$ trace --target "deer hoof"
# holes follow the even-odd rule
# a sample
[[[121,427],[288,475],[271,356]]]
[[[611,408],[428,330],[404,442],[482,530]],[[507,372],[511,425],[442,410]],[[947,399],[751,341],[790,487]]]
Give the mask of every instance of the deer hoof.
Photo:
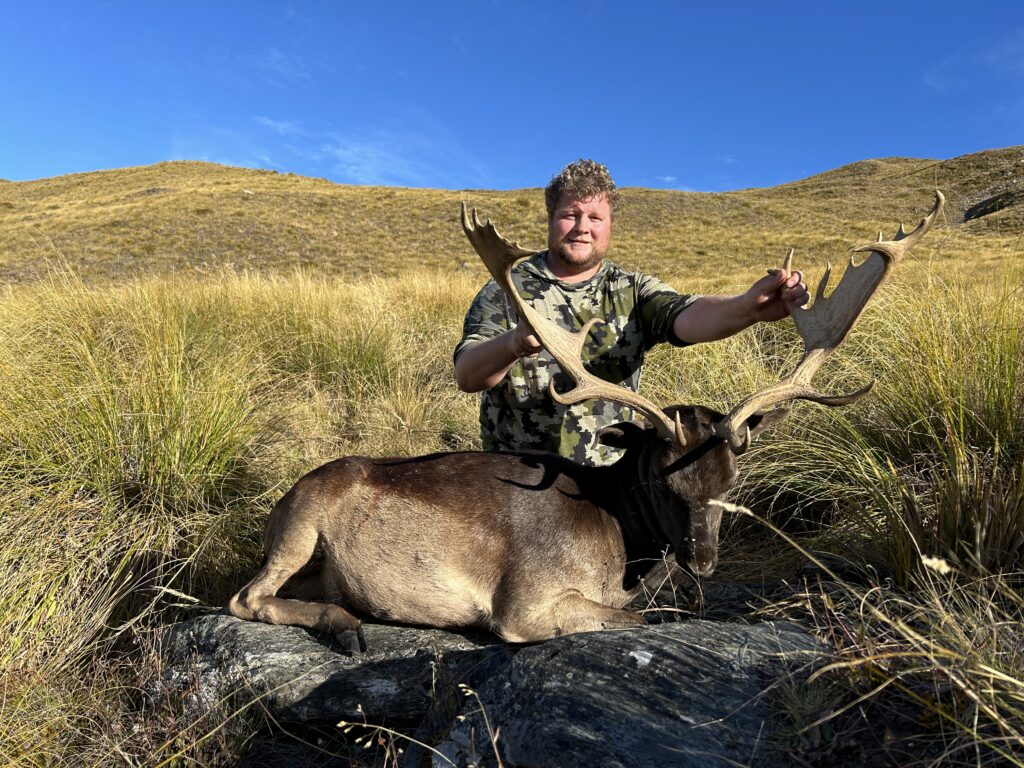
[[[352,653],[363,653],[367,651],[367,646],[363,632],[361,625],[357,630],[348,630],[337,634],[336,639],[345,651]]]

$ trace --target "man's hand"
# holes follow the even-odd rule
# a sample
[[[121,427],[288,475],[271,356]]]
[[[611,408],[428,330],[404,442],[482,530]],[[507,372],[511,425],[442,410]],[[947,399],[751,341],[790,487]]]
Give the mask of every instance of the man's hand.
[[[757,281],[744,293],[731,296],[703,295],[676,316],[673,328],[675,335],[684,342],[697,343],[719,340],[730,336],[758,322],[779,320],[809,301],[809,295],[801,272],[783,269],[774,269],[766,276]]]
[[[797,270],[790,271],[781,268],[769,270],[768,274],[753,284],[744,295],[744,301],[747,306],[748,313],[752,322],[772,322],[784,318],[797,308],[806,304],[810,297],[801,272]]]
[[[537,354],[543,348],[529,324],[521,320],[515,327],[493,338],[475,343],[464,350],[455,362],[456,381],[460,389],[467,392],[476,392],[493,387],[500,383],[517,359]]]
[[[535,335],[531,326],[525,320],[521,320],[512,331],[512,338],[513,350],[517,359],[523,357],[535,355],[541,351],[543,347]]]

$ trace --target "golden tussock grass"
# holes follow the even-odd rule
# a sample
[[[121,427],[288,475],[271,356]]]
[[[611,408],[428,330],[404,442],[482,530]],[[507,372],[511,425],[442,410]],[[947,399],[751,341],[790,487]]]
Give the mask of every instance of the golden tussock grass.
[[[454,390],[449,359],[459,331],[456,317],[476,289],[472,282],[423,273],[399,281],[375,279],[354,283],[297,276],[291,279],[228,275],[203,283],[160,279],[101,289],[88,288],[66,273],[16,292],[0,305],[0,442],[4,545],[0,554],[0,606],[7,631],[0,653],[0,704],[10,715],[8,732],[0,731],[0,754],[14,763],[51,764],[80,760],[83,740],[96,750],[94,765],[102,765],[113,739],[127,762],[149,763],[148,749],[180,749],[176,739],[155,740],[149,728],[104,728],[101,748],[81,721],[112,716],[98,711],[129,701],[116,674],[106,679],[98,658],[116,659],[130,637],[176,614],[181,594],[203,605],[221,605],[259,561],[262,522],[271,503],[303,472],[342,453],[403,455],[477,446],[475,400]],[[44,739],[26,729],[42,717],[49,729]],[[86,669],[97,677],[83,684]]]
[[[145,681],[160,672],[151,631],[197,605],[221,605],[258,565],[262,522],[271,503],[306,470],[342,454],[403,455],[478,447],[475,397],[456,391],[450,363],[464,310],[484,278],[457,228],[458,200],[476,202],[512,236],[531,244],[545,223],[540,194],[352,189],[317,180],[187,163],[1,186],[0,268],[23,281],[0,298],[0,616],[0,760],[11,765],[138,765],[172,761],[229,762],[262,723],[250,712],[214,726],[185,725],[149,701]],[[870,700],[923,713],[919,727],[943,759],[1024,761],[1019,575],[1024,547],[1024,348],[1016,203],[961,224],[965,211],[1005,192],[1005,170],[1018,160],[1019,148],[949,161],[874,160],[780,188],[714,195],[628,190],[617,233],[617,258],[627,266],[652,270],[681,289],[702,292],[741,289],[793,244],[812,278],[881,226],[925,212],[934,183],[953,192],[946,220],[899,270],[819,379],[828,390],[849,390],[877,376],[874,393],[855,407],[830,411],[806,405],[744,456],[737,498],[767,524],[737,518],[723,530],[723,575],[789,575],[804,550],[838,577],[797,587],[791,604],[774,609],[803,618],[834,644],[834,662],[805,693],[797,731],[820,733],[820,722],[835,722],[834,736],[804,746],[796,758],[813,761],[835,756],[846,713]],[[722,408],[778,376],[800,353],[793,328],[784,322],[710,346],[655,351],[645,374],[644,391],[658,402],[700,403]],[[48,273],[39,259],[60,251],[67,266]]]

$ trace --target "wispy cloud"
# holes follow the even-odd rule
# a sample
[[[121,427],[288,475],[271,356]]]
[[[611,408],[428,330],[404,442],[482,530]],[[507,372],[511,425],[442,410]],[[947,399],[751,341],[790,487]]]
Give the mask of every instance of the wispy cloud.
[[[88,149],[78,149],[69,153],[82,168],[102,168],[109,167],[107,160],[100,154]]]
[[[937,93],[943,94],[961,91],[968,87],[970,81],[965,71],[968,67],[968,61],[965,57],[959,55],[947,57],[928,68],[924,76],[924,82],[927,88]]]
[[[678,178],[673,175],[662,175],[654,177],[652,181],[646,183],[654,188],[669,189],[674,191],[697,192],[704,191],[680,183]]]
[[[741,163],[736,156],[732,154],[723,154],[718,156],[718,159],[723,163],[729,165],[738,165]]]
[[[266,83],[280,87],[287,85],[302,84],[308,85],[314,81],[313,74],[314,67],[305,56],[288,52],[274,46],[260,55],[241,58],[242,63],[260,73],[263,77]]]
[[[463,188],[488,186],[489,175],[484,164],[465,149],[449,130],[421,110],[410,110],[410,114],[385,125],[369,126],[344,132],[334,132],[319,146],[319,153],[331,163],[332,177],[341,182],[370,185],[393,185],[423,187]]]
[[[384,123],[354,126],[345,130],[319,130],[296,119],[278,119],[261,115],[242,125],[228,128],[199,123],[184,128],[190,121],[182,120],[170,141],[171,158],[202,160],[243,167],[288,170],[328,178],[336,182],[361,185],[425,187],[454,189],[485,188],[494,186],[492,177],[485,164],[472,154],[452,131],[423,109],[407,108],[401,114]]]
[[[265,116],[257,116],[254,119],[257,124],[267,128],[282,136],[298,136],[306,134],[301,121],[293,120],[275,120]]]
[[[421,160],[409,158],[394,142],[379,138],[360,139],[336,135],[333,142],[323,145],[323,151],[331,160],[335,174],[342,180],[357,184],[376,185],[409,184],[417,187],[429,182],[429,175]]]
[[[195,127],[189,130],[179,130],[170,137],[170,159],[183,160],[196,160],[249,168],[276,169],[280,170],[282,166],[273,160],[270,151],[254,141],[244,132],[221,127],[204,125]]]
[[[1024,26],[1013,31],[1005,38],[997,42],[984,56],[984,60],[989,69],[996,74],[1015,79],[1024,78]]]
[[[929,89],[942,94],[959,92],[970,88],[974,82],[980,79],[998,78],[1018,82],[1024,78],[1024,26],[1012,30],[999,39],[978,41],[969,46],[953,52],[930,66],[925,72],[924,83]]]
[[[331,161],[334,176],[340,181],[356,184],[447,187],[477,186],[482,175],[469,164],[469,168],[457,161],[452,165],[453,157],[440,145],[428,137],[410,133],[398,134],[378,129],[365,136],[348,136],[335,134],[330,142],[323,145],[322,150]]]

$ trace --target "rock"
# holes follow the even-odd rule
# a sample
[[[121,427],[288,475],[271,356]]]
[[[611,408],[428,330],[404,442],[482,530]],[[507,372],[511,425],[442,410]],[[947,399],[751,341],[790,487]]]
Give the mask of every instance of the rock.
[[[359,655],[345,654],[325,638],[297,627],[277,626],[240,620],[225,614],[203,616],[168,628],[164,642],[167,670],[164,695],[188,696],[187,708],[198,716],[233,694],[261,695],[270,716],[283,722],[337,722],[343,719],[377,722],[397,720],[418,723],[429,708],[437,661],[444,665],[446,674],[473,677],[506,663],[511,652],[494,636],[483,634],[460,634],[439,630],[372,624],[363,625],[369,651]]]
[[[1024,205],[1024,190],[1018,190],[1010,189],[986,198],[964,211],[963,221],[966,222],[996,213],[1012,207]]]
[[[209,717],[215,723],[227,700],[232,710],[258,697],[274,722],[336,733],[339,720],[384,724],[435,748],[455,765],[496,765],[481,707],[492,727],[500,729],[498,748],[504,766],[658,766],[773,765],[769,704],[772,686],[799,667],[804,673],[824,651],[811,636],[792,624],[699,619],[651,625],[637,629],[572,635],[529,646],[509,646],[490,634],[364,623],[368,652],[354,655],[343,652],[326,637],[298,628],[241,621],[225,614],[201,616],[165,630],[166,671],[162,690],[191,718]],[[726,585],[704,595],[712,599],[698,610],[704,617],[735,618],[744,606],[758,602],[764,591],[741,585]],[[409,742],[404,760],[407,766],[449,765],[435,753]],[[293,761],[283,743],[280,763],[254,753],[252,765],[283,765]],[[690,613],[675,595],[669,618]],[[276,754],[272,738],[254,741],[266,754]],[[466,685],[476,693],[467,698],[457,685]],[[660,594],[657,603],[670,607]]]
[[[798,667],[808,668],[822,651],[811,636],[791,624],[769,622],[750,625],[695,620],[632,630],[572,635],[521,649],[499,673],[493,676],[465,703],[464,718],[437,750],[458,766],[481,760],[483,765],[495,764],[482,709],[492,727],[500,730],[498,749],[504,766],[629,766],[694,766],[777,765],[767,746],[772,729],[766,692],[781,678]],[[423,765],[423,754],[407,753],[407,765]],[[434,755],[434,766],[447,765],[446,761]]]

